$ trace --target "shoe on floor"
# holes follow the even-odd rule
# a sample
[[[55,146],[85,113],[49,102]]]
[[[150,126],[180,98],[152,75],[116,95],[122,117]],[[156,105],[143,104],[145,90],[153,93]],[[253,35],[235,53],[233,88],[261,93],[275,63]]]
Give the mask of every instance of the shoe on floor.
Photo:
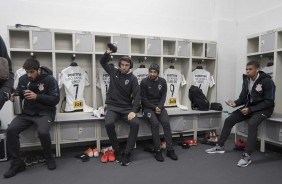
[[[57,166],[54,158],[52,157],[48,158],[46,158],[46,161],[47,167],[49,170],[53,170],[56,169]]]
[[[167,155],[166,153],[167,157],[168,157],[172,159],[173,160],[178,160],[178,158],[174,151],[175,150],[167,150]]]
[[[93,157],[94,155],[93,150],[90,148],[89,148],[83,152],[90,157]]]
[[[122,158],[121,165],[124,166],[128,166],[130,163],[130,153],[124,153],[123,157]]]
[[[108,153],[108,161],[111,162],[115,161],[116,160],[114,151],[113,150],[109,150]]]
[[[160,150],[155,150],[155,159],[160,162],[163,162],[164,160],[164,159],[162,155],[162,151]]]
[[[241,158],[237,164],[237,166],[242,167],[246,167],[251,163],[251,159],[250,155],[246,154],[248,153],[243,153]]]
[[[101,162],[103,163],[107,163],[109,160],[109,151],[108,150],[104,150],[104,152],[101,158]]]
[[[222,147],[218,145],[215,146],[209,149],[206,149],[205,152],[210,154],[217,153],[222,153],[220,154],[225,153],[225,150],[223,146]]]
[[[95,158],[99,157],[99,152],[97,148],[95,148],[91,151],[93,151],[93,155]]]
[[[26,166],[24,162],[22,163],[17,165],[13,165],[8,169],[9,170],[5,172],[3,176],[5,177],[3,178],[9,178],[14,176],[18,173],[24,171],[26,168]]]

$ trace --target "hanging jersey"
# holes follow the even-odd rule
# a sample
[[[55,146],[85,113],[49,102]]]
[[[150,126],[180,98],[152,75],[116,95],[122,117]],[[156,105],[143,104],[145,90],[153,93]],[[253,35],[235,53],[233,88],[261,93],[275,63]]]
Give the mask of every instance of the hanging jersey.
[[[66,112],[70,112],[78,110],[82,110],[85,112],[92,112],[93,108],[90,107],[85,104],[84,95],[84,90],[85,86],[90,86],[89,81],[87,73],[80,67],[78,66],[69,66],[61,71],[61,73],[59,73],[59,79],[58,83],[60,88],[64,85],[66,96],[66,103],[65,110]]]
[[[137,78],[138,79],[138,83],[140,86],[141,81],[148,76],[149,73],[148,68],[138,68],[134,70],[133,73]]]
[[[164,72],[164,78],[166,79],[167,83],[167,94],[166,99],[165,106],[177,106],[178,103],[179,105],[179,91],[180,85],[182,81],[182,79],[184,79],[179,71],[175,69],[169,68]]]
[[[213,86],[215,83],[213,78],[210,74],[210,72],[209,72],[204,69],[196,69],[192,72],[193,80],[193,85],[194,85],[200,88],[205,96],[207,96],[208,90],[208,88]]]
[[[271,66],[267,66],[262,69],[262,71],[271,76],[272,78],[273,76],[273,65]]]
[[[106,95],[108,91],[110,83],[110,76],[104,69],[100,68],[99,71],[98,79],[96,85],[97,87],[101,89],[103,103],[105,106],[106,96]]]
[[[25,69],[21,68],[19,69],[15,72],[14,81],[14,89],[17,89],[17,84],[18,86],[19,79],[22,75],[26,74],[26,73]]]

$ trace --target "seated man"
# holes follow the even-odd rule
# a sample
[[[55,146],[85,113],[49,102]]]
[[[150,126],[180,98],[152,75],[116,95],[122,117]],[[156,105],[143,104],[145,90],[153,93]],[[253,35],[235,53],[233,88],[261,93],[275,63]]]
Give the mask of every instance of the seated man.
[[[153,63],[149,68],[149,76],[141,81],[140,87],[141,89],[141,98],[144,115],[145,118],[150,122],[151,126],[152,133],[154,145],[155,155],[156,160],[161,162],[164,161],[160,147],[159,124],[161,124],[163,128],[164,132],[165,139],[167,147],[167,156],[173,160],[177,160],[178,158],[176,155],[172,146],[172,138],[170,124],[168,115],[166,109],[164,108],[164,104],[166,99],[167,89],[167,84],[164,78],[159,77],[159,65]]]
[[[5,80],[1,80],[0,78],[0,110],[1,110],[4,104],[9,98],[12,92],[13,88],[14,78],[13,80],[14,75],[12,71],[12,65],[10,57],[8,55],[6,46],[1,36],[0,37],[0,57],[7,59],[9,67],[9,79]]]
[[[135,145],[136,139],[138,134],[139,126],[139,121],[136,114],[139,110],[140,102],[140,91],[137,78],[132,74],[131,69],[133,67],[133,63],[130,57],[125,56],[120,58],[118,65],[119,67],[118,69],[108,63],[110,55],[114,50],[108,49],[104,54],[100,61],[100,64],[109,75],[110,77],[110,83],[108,91],[106,95],[107,112],[105,118],[105,125],[109,139],[114,149],[115,157],[116,161],[121,163],[121,165],[126,166],[130,164],[130,159],[131,153]],[[124,121],[130,126],[130,130],[129,135],[127,140],[127,144],[122,158],[121,153],[115,129],[115,124],[118,119],[122,119]]]
[[[248,124],[248,133],[247,144],[245,150],[241,158],[237,164],[237,166],[242,167],[248,166],[251,162],[251,155],[254,149],[256,144],[258,127],[262,121],[270,117],[273,112],[274,108],[275,86],[270,76],[259,70],[260,67],[258,61],[251,61],[247,63],[246,70],[246,75],[243,75],[243,86],[242,90],[238,99],[234,101],[228,99],[226,102],[229,106],[234,107],[243,106],[231,113],[231,115],[225,120],[223,128],[217,144],[215,147],[206,150],[207,153],[225,153],[224,144],[230,134],[232,128],[235,124],[243,121],[249,119]]]
[[[7,130],[7,140],[8,150],[11,157],[11,166],[7,172],[4,175],[5,178],[9,178],[15,176],[17,173],[25,170],[25,164],[20,157],[20,149],[19,134],[30,126],[35,125],[37,129],[38,136],[41,142],[46,160],[47,166],[50,171],[56,168],[56,164],[52,154],[51,145],[51,139],[49,131],[55,118],[56,108],[60,98],[58,83],[52,75],[52,71],[45,67],[40,67],[39,61],[33,58],[25,60],[23,67],[26,71],[26,74],[20,77],[17,89],[13,96],[17,93],[20,95],[23,100],[23,109],[22,113],[13,119]]]

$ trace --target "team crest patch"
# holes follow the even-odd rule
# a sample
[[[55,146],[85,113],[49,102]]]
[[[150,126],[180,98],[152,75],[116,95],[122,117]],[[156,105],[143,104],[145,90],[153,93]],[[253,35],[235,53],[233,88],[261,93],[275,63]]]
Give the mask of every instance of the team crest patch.
[[[257,84],[256,88],[255,88],[257,92],[261,92],[262,90],[262,84]]]
[[[147,113],[147,117],[150,118],[151,117],[151,113]]]
[[[125,84],[126,86],[129,82],[129,80],[125,80]]]
[[[158,87],[159,91],[160,90],[162,89],[162,85],[159,84]]]
[[[39,91],[43,91],[44,89],[44,83],[40,83],[39,85],[38,83],[38,87]]]

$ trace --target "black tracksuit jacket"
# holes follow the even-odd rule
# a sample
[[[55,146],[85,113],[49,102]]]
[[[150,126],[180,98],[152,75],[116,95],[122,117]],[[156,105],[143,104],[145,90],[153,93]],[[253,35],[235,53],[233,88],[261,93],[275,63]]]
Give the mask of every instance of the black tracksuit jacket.
[[[106,95],[106,102],[104,102],[108,105],[107,110],[110,110],[118,112],[126,113],[133,112],[137,113],[140,109],[140,88],[138,82],[137,77],[132,74],[132,72],[124,74],[120,72],[120,70],[108,64],[110,54],[105,53],[101,59],[100,62],[101,65],[104,69],[110,76],[110,82],[109,89]]]
[[[17,88],[23,101],[23,114],[34,115],[47,115],[51,117],[53,121],[54,120],[56,112],[56,106],[59,102],[60,98],[60,93],[57,81],[55,79],[52,75],[53,73],[51,70],[46,67],[41,67],[41,74],[34,80],[36,81],[30,81],[27,76],[27,74],[24,75],[19,78],[19,82]],[[23,91],[28,89],[32,91],[37,94],[37,99],[35,100],[26,100],[23,95]]]
[[[142,107],[145,108],[149,108],[153,110],[155,110],[156,107],[159,107],[161,109],[163,109],[166,98],[167,90],[167,84],[165,79],[160,77],[159,76],[157,80],[153,80],[148,77],[142,80],[140,84],[141,91],[141,95]]]
[[[243,83],[242,90],[238,99],[236,101],[235,99],[236,106],[239,106],[244,105],[244,107],[248,107],[250,113],[254,113],[259,111],[263,111],[272,113],[274,108],[275,90],[275,85],[270,76],[266,74],[262,71],[259,72],[259,77],[255,82],[250,93],[249,94],[248,85],[248,78],[244,73],[243,78]],[[269,113],[266,114],[269,115]]]

